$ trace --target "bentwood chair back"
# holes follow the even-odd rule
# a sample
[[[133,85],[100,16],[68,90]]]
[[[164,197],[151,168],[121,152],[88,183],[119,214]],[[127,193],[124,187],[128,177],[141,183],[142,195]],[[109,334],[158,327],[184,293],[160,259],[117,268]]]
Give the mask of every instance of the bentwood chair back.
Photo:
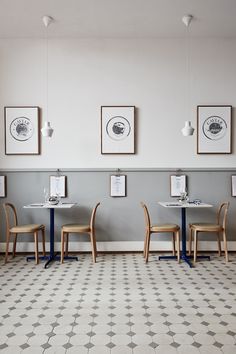
[[[151,222],[149,212],[147,206],[142,202],[141,201],[141,205],[144,211],[145,223],[145,232],[144,249],[143,254],[146,262],[148,262],[149,254],[150,242],[150,238],[152,233],[172,233],[172,237],[173,255],[175,255],[176,253],[175,246],[175,242],[177,242],[177,259],[179,263],[180,259],[180,228],[178,225],[169,223],[161,224],[151,225]]]
[[[41,231],[42,233],[42,242],[43,254],[45,257],[45,226],[41,224],[31,224],[19,225],[18,222],[17,212],[15,206],[10,203],[4,203],[3,206],[5,214],[6,220],[6,246],[5,259],[5,263],[7,263],[8,259],[9,248],[10,238],[12,234],[14,237],[13,245],[13,249],[12,254],[15,258],[17,238],[18,234],[34,234],[35,252],[35,261],[37,265],[39,261],[38,246],[38,232]]]
[[[96,244],[95,227],[95,220],[97,209],[100,204],[100,203],[101,202],[97,203],[95,207],[93,208],[89,224],[82,225],[80,224],[70,224],[62,225],[61,230],[61,263],[65,262],[64,261],[64,255],[68,256],[68,251],[69,235],[70,233],[87,234],[90,238],[92,249],[92,255],[94,264],[96,262],[97,250]],[[66,245],[66,250],[65,247],[65,243]]]
[[[192,248],[192,235],[194,238],[194,262],[198,261],[197,260],[198,235],[200,232],[209,233],[214,233],[217,235],[218,251],[219,256],[221,256],[221,233],[223,237],[223,238],[225,257],[227,263],[228,261],[227,239],[226,232],[227,217],[229,206],[229,202],[223,202],[219,207],[216,216],[216,223],[195,223],[189,224],[189,231],[190,229],[189,238],[189,254],[191,254]]]

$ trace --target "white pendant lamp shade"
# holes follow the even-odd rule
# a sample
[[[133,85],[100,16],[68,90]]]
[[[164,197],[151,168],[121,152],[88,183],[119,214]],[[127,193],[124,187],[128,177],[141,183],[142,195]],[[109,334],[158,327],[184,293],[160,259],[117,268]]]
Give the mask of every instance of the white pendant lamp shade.
[[[50,124],[50,122],[46,121],[42,129],[41,130],[42,135],[45,137],[52,137],[53,131],[54,131]]]
[[[191,125],[191,122],[189,121],[185,121],[185,126],[181,129],[183,136],[189,136],[193,135],[194,131],[194,129]]]

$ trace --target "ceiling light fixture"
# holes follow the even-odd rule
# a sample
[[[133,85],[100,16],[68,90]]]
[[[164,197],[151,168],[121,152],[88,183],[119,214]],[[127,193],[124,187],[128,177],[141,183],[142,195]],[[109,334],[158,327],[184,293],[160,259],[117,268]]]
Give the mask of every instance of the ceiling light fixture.
[[[44,25],[46,29],[46,116],[47,122],[46,120],[43,127],[41,130],[42,135],[45,137],[52,137],[53,132],[53,128],[51,126],[49,121],[48,120],[48,26],[52,23],[53,19],[52,17],[48,16],[45,15],[42,19]]]
[[[186,41],[186,62],[187,82],[186,96],[187,100],[187,108],[186,110],[188,115],[189,107],[189,42],[188,38],[189,26],[193,18],[193,16],[191,15],[185,15],[184,17],[183,15],[182,21],[186,27],[187,28]],[[185,121],[185,126],[181,129],[183,136],[189,136],[193,135],[194,131],[194,129],[191,124],[191,121]]]

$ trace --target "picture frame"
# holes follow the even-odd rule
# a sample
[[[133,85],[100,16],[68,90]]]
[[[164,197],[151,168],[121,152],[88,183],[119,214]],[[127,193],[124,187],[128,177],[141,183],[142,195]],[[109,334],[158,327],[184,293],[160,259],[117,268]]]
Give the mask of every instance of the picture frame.
[[[66,184],[67,180],[66,176],[62,175],[51,175],[49,178],[49,193],[50,197],[53,196],[58,196],[62,198],[66,197],[67,187],[66,189]]]
[[[5,106],[4,109],[5,138],[5,155],[36,155],[40,154],[40,139],[39,128],[40,123],[39,118],[39,106]]]
[[[6,197],[6,176],[0,176],[0,197],[2,198]]]
[[[126,179],[127,181],[126,175],[122,175],[111,175],[110,178],[110,196],[113,197],[126,197],[127,193],[126,184]]]
[[[187,188],[187,176],[185,175],[171,175],[170,178],[170,193],[171,197],[180,197],[181,195],[181,193],[186,192]]]
[[[231,178],[231,193],[232,197],[236,197],[236,175],[232,175]]]
[[[135,106],[101,106],[101,154],[135,154]]]
[[[197,108],[197,154],[232,154],[232,105],[217,105],[213,106],[203,105],[199,105]]]

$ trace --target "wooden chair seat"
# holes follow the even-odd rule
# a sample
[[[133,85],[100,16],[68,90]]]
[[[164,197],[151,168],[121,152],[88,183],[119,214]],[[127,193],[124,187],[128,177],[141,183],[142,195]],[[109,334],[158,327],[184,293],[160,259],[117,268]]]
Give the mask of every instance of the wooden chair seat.
[[[181,229],[180,228],[177,224],[157,224],[159,225],[154,225],[150,227],[151,232],[175,232]]]
[[[195,230],[196,228],[198,231],[213,232],[219,232],[223,230],[221,225],[208,223],[193,223],[195,224],[191,224],[188,226]]]
[[[38,230],[41,230],[46,227],[45,226],[41,224],[28,224],[24,225],[20,225],[14,226],[8,230],[12,233],[32,233]]]
[[[168,232],[172,233],[172,241],[173,251],[172,251],[174,256],[176,255],[175,244],[176,241],[177,243],[177,257],[178,263],[180,260],[180,228],[178,225],[169,223],[161,224],[151,225],[150,217],[147,206],[142,202],[141,201],[141,206],[143,207],[145,219],[146,227],[146,232],[144,244],[144,250],[143,254],[146,262],[148,262],[149,255],[149,251],[151,234],[154,233],[168,233]]]
[[[85,232],[90,232],[90,226],[88,225],[71,224],[67,224],[62,226],[62,230],[65,232],[73,233],[74,231],[74,233]]]
[[[39,263],[38,242],[38,236],[39,230],[42,234],[42,244],[43,254],[45,257],[45,226],[42,224],[30,224],[18,225],[18,219],[16,209],[14,205],[10,203],[4,203],[3,206],[5,212],[6,220],[6,246],[5,259],[5,263],[7,263],[8,259],[9,248],[10,238],[12,234],[14,238],[13,245],[13,249],[12,254],[14,259],[16,251],[17,235],[20,234],[34,234],[35,254],[35,263],[37,264]],[[13,220],[13,226],[11,225]]]
[[[65,262],[64,261],[64,255],[68,256],[68,250],[69,234],[72,233],[78,233],[87,234],[89,235],[92,247],[92,255],[94,264],[96,262],[97,250],[96,246],[95,229],[95,217],[97,209],[100,204],[101,203],[97,203],[93,210],[91,216],[90,223],[89,225],[73,224],[68,224],[62,225],[61,230],[61,263]],[[65,248],[65,242],[66,244],[66,251]]]
[[[227,238],[226,235],[226,227],[227,215],[229,206],[229,202],[225,202],[220,205],[216,217],[216,223],[193,223],[189,224],[189,255],[191,255],[192,247],[192,236],[194,240],[194,262],[198,261],[197,260],[197,253],[198,235],[200,232],[211,233],[216,233],[217,235],[218,249],[219,256],[221,256],[221,242],[220,237],[222,233],[224,246],[225,256],[226,262],[228,262]]]

